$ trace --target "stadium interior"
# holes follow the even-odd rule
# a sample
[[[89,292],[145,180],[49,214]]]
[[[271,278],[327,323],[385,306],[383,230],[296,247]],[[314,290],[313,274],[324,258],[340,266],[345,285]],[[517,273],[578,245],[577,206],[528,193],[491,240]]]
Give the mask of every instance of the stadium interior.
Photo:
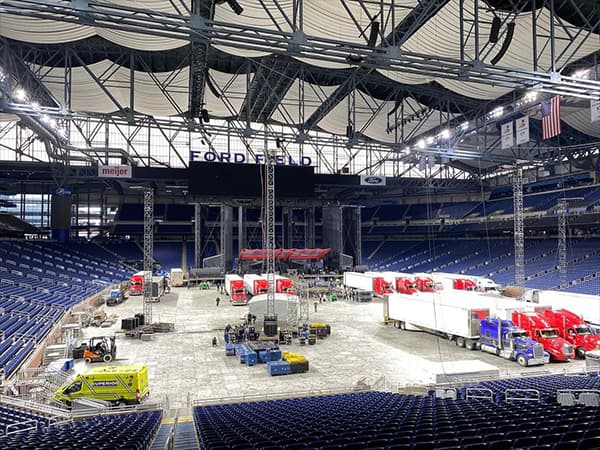
[[[589,0],[0,0],[0,449],[185,449],[572,450],[600,449],[600,1]]]

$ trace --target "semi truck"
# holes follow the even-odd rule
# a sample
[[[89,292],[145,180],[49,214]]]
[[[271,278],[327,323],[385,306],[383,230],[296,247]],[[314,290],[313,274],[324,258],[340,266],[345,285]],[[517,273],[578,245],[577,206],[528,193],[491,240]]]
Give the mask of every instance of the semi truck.
[[[534,303],[542,303],[550,305],[554,309],[566,309],[582,317],[585,322],[596,325],[600,325],[600,296],[594,295],[579,294],[567,292],[547,290],[529,290],[524,293],[522,297],[525,301],[530,301]]]
[[[430,274],[418,274],[419,276],[430,277],[437,284],[441,284],[444,289],[449,289],[465,291],[472,291],[476,290],[476,283],[469,278],[463,276],[451,274],[439,273],[434,273]]]
[[[358,272],[344,272],[343,281],[344,279],[344,286],[348,288],[372,292],[376,296],[382,296],[390,294],[394,292],[390,283],[383,277],[381,273],[371,272],[360,273]]]
[[[225,274],[225,292],[230,296],[232,305],[246,305],[248,301],[246,296],[244,280],[240,276],[236,274]]]
[[[269,286],[267,278],[256,274],[246,274],[243,278],[245,290],[252,296],[263,294],[267,294]]]
[[[293,281],[289,278],[281,276],[276,274],[274,277],[275,285],[275,292],[284,294],[295,295],[293,287],[294,285]],[[262,276],[268,280],[267,275],[263,274]]]
[[[130,295],[143,295],[144,271],[140,271],[130,276],[130,286],[129,291]]]
[[[503,320],[499,318],[487,318],[481,321],[480,328],[480,336],[479,347],[481,351],[491,353],[509,360],[517,361],[518,365],[525,366],[543,365],[550,361],[550,356],[548,352],[544,351],[543,345],[531,339],[523,329],[518,327],[510,320]]]
[[[149,395],[148,378],[148,370],[146,366],[104,366],[91,369],[67,382],[55,392],[54,400],[70,406],[74,399],[87,398],[98,400],[107,401],[115,405],[137,404],[143,401]]]
[[[516,361],[523,366],[544,364],[549,361],[550,355],[544,351],[541,345],[528,337],[525,330],[518,328],[510,321],[490,317],[490,310],[486,302],[474,296],[459,302],[442,297],[438,294],[416,296],[403,294],[388,295],[388,309],[389,319],[393,320],[396,327],[403,329],[428,331],[455,341],[458,346],[465,347],[472,351],[477,349]]]
[[[397,293],[401,293],[411,295],[417,292],[415,285],[414,278],[409,275],[396,272],[382,272],[381,274],[386,282],[390,283],[392,287]]]
[[[436,272],[430,275],[430,276],[434,277],[434,280],[443,278],[444,279],[457,280],[454,289],[465,290],[476,290],[484,292],[494,291],[498,291],[499,285],[489,278],[473,275],[448,273],[442,272]]]
[[[537,312],[527,311],[529,312],[519,311],[512,312],[512,319],[515,324],[526,331],[529,337],[542,344],[553,360],[560,361],[567,361],[574,359],[575,355],[573,346],[559,335],[558,330],[550,325],[543,315]]]
[[[600,336],[593,334],[591,329],[580,316],[566,309],[560,309],[556,310],[544,310],[544,317],[548,320],[549,324],[557,329],[560,336],[573,345],[577,357],[584,358],[587,351],[599,350],[600,340]]]

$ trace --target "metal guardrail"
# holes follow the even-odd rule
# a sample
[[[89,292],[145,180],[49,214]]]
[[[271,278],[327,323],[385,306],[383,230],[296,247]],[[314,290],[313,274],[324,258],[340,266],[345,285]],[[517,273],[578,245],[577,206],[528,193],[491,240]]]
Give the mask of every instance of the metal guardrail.
[[[302,397],[309,397],[331,395],[371,391],[371,386],[367,385],[358,385],[345,388],[325,389],[319,389],[303,391],[284,392],[265,394],[254,394],[239,396],[223,397],[204,399],[199,399],[192,401],[191,406],[204,406],[220,404],[226,404],[241,403],[271,400],[278,400]]]
[[[467,388],[465,395],[466,400],[488,400],[493,402],[494,398],[493,391],[487,388]]]
[[[533,389],[518,389],[509,389],[505,390],[505,402],[514,401],[534,401],[539,403],[541,400],[541,398],[539,390]]]
[[[51,417],[70,417],[71,413],[69,410],[55,407],[32,401],[3,395],[0,395],[0,404],[3,404],[32,411],[37,411]]]
[[[38,421],[34,419],[29,419],[24,421],[10,424],[6,425],[5,430],[5,435],[8,435],[20,432],[33,430],[37,430],[38,426]],[[30,426],[22,428],[19,427],[25,424],[32,424]],[[12,428],[16,428],[13,431]]]

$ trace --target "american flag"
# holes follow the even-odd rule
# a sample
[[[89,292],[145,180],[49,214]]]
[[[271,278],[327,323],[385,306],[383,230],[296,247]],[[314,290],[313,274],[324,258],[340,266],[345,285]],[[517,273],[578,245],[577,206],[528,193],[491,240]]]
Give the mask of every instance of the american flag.
[[[549,139],[558,135],[561,133],[560,112],[560,96],[555,96],[550,99],[542,101],[541,105],[542,123],[542,139],[544,140]]]

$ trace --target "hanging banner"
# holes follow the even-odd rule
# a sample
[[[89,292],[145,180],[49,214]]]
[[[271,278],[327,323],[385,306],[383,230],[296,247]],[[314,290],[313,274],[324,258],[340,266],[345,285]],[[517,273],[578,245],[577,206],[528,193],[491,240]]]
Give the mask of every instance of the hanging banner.
[[[514,145],[513,126],[513,121],[501,125],[501,148],[504,149],[512,147]]]
[[[600,100],[591,100],[591,122],[593,122],[600,121]]]
[[[518,145],[527,143],[530,139],[529,122],[529,116],[524,116],[516,119],[516,144]]]

